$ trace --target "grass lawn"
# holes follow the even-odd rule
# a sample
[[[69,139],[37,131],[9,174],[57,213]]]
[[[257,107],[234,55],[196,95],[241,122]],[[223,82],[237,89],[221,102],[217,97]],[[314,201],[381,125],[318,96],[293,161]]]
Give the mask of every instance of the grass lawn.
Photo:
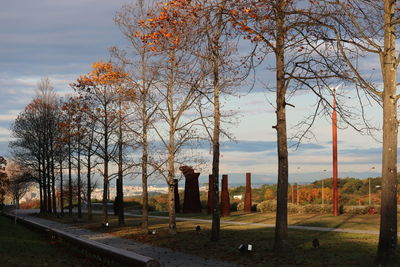
[[[39,232],[33,231],[19,224],[14,224],[14,221],[1,215],[0,218],[0,257],[1,261],[0,266],[84,266],[105,266],[104,264],[92,257],[86,256],[74,248],[63,242],[57,241],[52,241],[46,238],[44,234]]]
[[[218,243],[210,242],[210,223],[196,222],[177,222],[178,234],[174,236],[169,235],[167,220],[150,218],[150,229],[157,229],[157,234],[151,235],[142,232],[140,228],[140,218],[134,217],[126,217],[126,227],[118,227],[118,221],[116,216],[110,216],[110,226],[107,230],[101,227],[101,215],[95,214],[93,222],[82,221],[77,224],[81,227],[97,231],[105,231],[117,236],[165,247],[184,252],[254,266],[372,266],[377,246],[378,235],[367,235],[344,233],[308,231],[304,230],[289,230],[289,245],[287,251],[279,255],[275,255],[272,251],[274,229],[256,226],[221,224],[221,239]],[[327,215],[309,215],[291,216],[290,221],[299,225],[306,225],[362,229],[376,229],[379,217],[367,215],[334,217]],[[274,223],[274,214],[245,214],[235,213],[231,216],[222,220],[249,221],[267,223]],[[248,243],[253,245],[253,252],[247,253],[239,253],[238,246],[242,243]],[[313,238],[318,238],[321,245],[317,250],[311,246]],[[67,217],[56,220],[66,223],[73,223],[72,218]],[[194,227],[201,225],[201,231],[197,232]],[[195,215],[199,218],[207,218],[207,215]]]
[[[330,214],[321,214],[317,213],[313,214],[292,214],[288,213],[288,221],[289,225],[325,227],[364,230],[379,230],[380,218],[379,214],[371,215],[350,215],[344,214],[336,217]],[[275,224],[275,212],[270,212],[262,213],[258,212],[250,213],[244,213],[242,210],[237,212],[231,212],[230,217],[222,217],[221,220],[227,222],[231,221],[256,223]],[[206,219],[211,219],[211,215],[204,213],[198,214],[177,214],[178,217]],[[150,215],[168,216],[168,212],[151,212]],[[400,220],[399,222],[399,228],[400,226]]]

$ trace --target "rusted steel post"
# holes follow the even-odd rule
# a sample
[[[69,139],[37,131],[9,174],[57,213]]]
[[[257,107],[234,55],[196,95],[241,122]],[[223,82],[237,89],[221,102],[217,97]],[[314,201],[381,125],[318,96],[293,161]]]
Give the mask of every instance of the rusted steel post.
[[[251,196],[251,173],[246,173],[246,189],[245,193],[244,210],[246,212],[251,212],[252,203]]]
[[[183,166],[179,168],[181,170],[185,177],[185,187],[184,196],[183,213],[201,213],[201,207],[199,189],[199,185],[198,180],[200,173],[195,173],[193,169],[194,168],[192,168],[188,166]]]
[[[336,92],[334,89],[333,101],[332,122],[332,126],[333,148],[333,214],[334,216],[338,216],[338,202],[339,198],[338,189],[338,168],[337,147],[337,124],[336,103]]]
[[[221,199],[221,215],[222,217],[229,216],[230,214],[230,203],[228,187],[228,175],[222,175],[222,180]]]
[[[208,193],[207,206],[207,210],[208,214],[211,214],[213,209],[212,201],[212,197],[213,189],[212,191],[213,185],[213,175],[211,175],[213,174],[209,175],[209,186]]]
[[[180,213],[180,201],[178,187],[178,179],[174,179],[174,191],[175,207],[175,211],[176,213]]]

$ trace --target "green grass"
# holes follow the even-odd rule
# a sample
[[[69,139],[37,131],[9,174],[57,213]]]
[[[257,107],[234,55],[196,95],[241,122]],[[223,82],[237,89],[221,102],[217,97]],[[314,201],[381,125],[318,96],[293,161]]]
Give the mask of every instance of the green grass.
[[[63,242],[47,238],[43,232],[39,232],[33,231],[19,224],[20,223],[14,224],[14,221],[1,215],[0,218],[0,257],[1,261],[0,266],[84,266],[106,266],[105,264],[93,258],[93,256],[88,256],[83,254],[75,248]]]
[[[210,242],[211,223],[198,222],[177,222],[178,234],[173,236],[169,235],[167,220],[155,218],[149,219],[150,229],[157,229],[157,235],[149,235],[140,229],[140,217],[126,217],[126,227],[119,227],[117,217],[110,215],[110,226],[107,230],[101,227],[102,220],[101,215],[95,214],[93,222],[88,222],[84,219],[76,225],[96,231],[107,232],[114,235],[176,250],[209,258],[214,258],[254,266],[372,266],[377,247],[378,235],[371,235],[300,230],[289,230],[289,247],[283,254],[274,254],[272,248],[274,233],[274,229],[256,226],[221,224],[221,238],[219,242]],[[339,226],[346,225],[355,229],[363,229],[365,223],[372,219],[377,220],[374,216],[369,217],[366,215],[335,217],[328,215],[308,215],[291,216],[291,220],[300,224],[314,224],[314,226]],[[271,223],[275,222],[273,214],[263,214],[259,213],[247,214],[234,213],[229,217],[222,220],[248,221]],[[242,243],[251,243],[254,248],[254,252],[242,254],[238,251],[238,246]],[[321,247],[317,249],[312,247],[312,241],[315,237],[319,239]],[[73,223],[72,218],[67,217],[58,220],[68,223]],[[198,218],[209,218],[204,214],[196,214]],[[201,231],[197,232],[194,227],[201,225]],[[318,224],[319,216],[323,216],[320,224]]]

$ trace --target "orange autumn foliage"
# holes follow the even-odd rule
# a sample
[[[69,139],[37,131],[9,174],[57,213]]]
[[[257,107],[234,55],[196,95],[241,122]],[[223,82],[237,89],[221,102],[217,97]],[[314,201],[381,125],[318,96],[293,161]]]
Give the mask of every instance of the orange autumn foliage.
[[[71,85],[74,88],[78,91],[84,91],[89,92],[95,89],[104,88],[100,90],[104,90],[109,87],[113,87],[119,98],[124,101],[133,101],[136,97],[136,93],[134,89],[128,86],[128,74],[110,62],[97,61],[91,65],[92,71],[85,75],[81,75],[77,80],[77,82]],[[81,101],[85,94],[80,93]],[[87,106],[82,107],[87,109]]]
[[[136,33],[136,37],[140,37],[144,44],[144,45],[154,52],[163,51],[170,51],[178,48],[187,33],[188,25],[195,25],[198,18],[198,13],[202,8],[200,4],[193,4],[191,0],[175,0],[173,1],[169,1],[159,7],[159,8],[155,13],[151,14],[149,19],[145,20],[141,20],[138,22],[141,27],[146,30],[147,33],[143,33],[138,31]]]
[[[113,85],[121,83],[126,79],[127,75],[126,73],[122,71],[117,68],[110,62],[97,61],[91,65],[92,71],[86,75],[81,75],[78,79],[78,83],[84,86],[109,85]]]
[[[322,197],[322,192],[321,188],[317,188],[303,187],[300,186],[297,193],[295,189],[294,192],[294,198],[297,199],[297,194],[299,194],[299,202],[302,203],[312,203],[318,199],[319,201]],[[324,203],[329,203],[332,199],[332,193],[330,188],[326,187],[323,189],[324,193]],[[291,191],[289,191],[289,200],[291,197]]]

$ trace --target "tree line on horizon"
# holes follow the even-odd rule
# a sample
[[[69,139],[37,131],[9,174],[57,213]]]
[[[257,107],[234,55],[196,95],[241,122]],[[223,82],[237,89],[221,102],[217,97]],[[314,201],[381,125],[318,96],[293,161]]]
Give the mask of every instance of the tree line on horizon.
[[[142,228],[148,228],[148,202],[147,183],[150,176],[157,175],[164,177],[168,187],[169,232],[176,234],[174,188],[178,166],[199,163],[188,148],[199,140],[209,140],[212,153],[213,197],[212,241],[218,241],[220,230],[219,189],[220,137],[230,135],[221,125],[230,118],[221,109],[221,98],[232,94],[246,82],[253,83],[268,71],[275,73],[275,86],[264,86],[275,93],[275,108],[277,140],[278,169],[277,174],[277,201],[274,249],[277,253],[284,250],[288,240],[287,214],[288,192],[288,139],[286,118],[287,108],[297,108],[289,102],[297,92],[310,91],[316,95],[315,109],[308,120],[300,122],[301,130],[295,136],[300,141],[306,138],[318,116],[329,115],[332,109],[329,99],[336,93],[339,100],[336,109],[343,122],[358,130],[373,131],[367,119],[367,106],[375,100],[383,108],[382,209],[379,241],[376,262],[388,266],[396,261],[397,233],[397,139],[398,131],[397,108],[397,70],[400,62],[396,47],[396,39],[399,11],[394,0],[376,1],[358,0],[310,1],[290,0],[258,1],[201,0],[145,1],[140,0],[135,4],[124,5],[113,19],[130,44],[126,49],[110,48],[110,62],[95,62],[88,74],[80,76],[72,85],[71,97],[61,99],[56,96],[48,79],[43,79],[38,85],[38,95],[19,115],[11,129],[16,140],[10,143],[14,156],[19,165],[30,167],[40,187],[42,212],[57,212],[55,203],[56,181],[60,183],[61,195],[68,200],[70,216],[72,212],[72,190],[68,190],[68,197],[63,194],[64,183],[63,170],[67,169],[69,187],[72,182],[72,173],[76,172],[78,183],[78,216],[82,216],[81,196],[82,169],[86,169],[87,193],[90,196],[92,173],[97,171],[103,178],[103,211],[104,223],[108,221],[107,206],[109,181],[115,177],[117,182],[117,201],[122,208],[123,194],[123,178],[129,171],[141,174],[143,193]],[[333,90],[341,82],[348,88],[355,88],[359,108],[345,106],[349,90]],[[358,62],[370,57],[378,62],[370,70]],[[141,155],[134,160],[128,160],[133,150]],[[162,145],[155,150],[151,143],[158,139]],[[123,208],[118,221],[124,225]],[[115,166],[116,172],[112,173],[109,166]]]

